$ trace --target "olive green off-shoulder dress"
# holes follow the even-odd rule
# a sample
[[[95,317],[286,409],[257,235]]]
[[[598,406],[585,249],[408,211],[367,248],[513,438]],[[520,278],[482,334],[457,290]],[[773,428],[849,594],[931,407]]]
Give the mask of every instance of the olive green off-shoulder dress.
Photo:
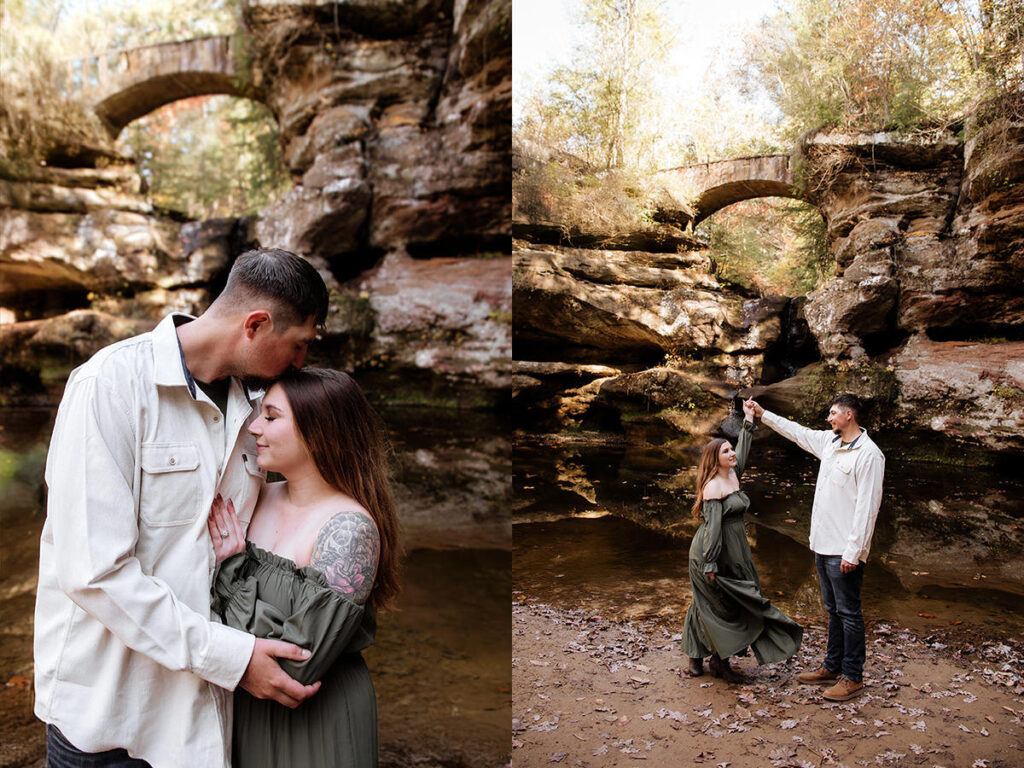
[[[293,710],[272,701],[256,699],[240,688],[234,694],[233,768],[377,768],[377,726],[375,697],[370,675],[360,652],[372,644],[376,627],[372,606],[357,604],[330,588],[322,572],[310,567],[297,568],[294,562],[248,544],[246,550],[222,562],[215,581],[214,609],[228,625],[261,637],[283,640],[311,650],[311,657],[304,661],[278,660],[284,670],[303,685],[322,680],[322,689]]]
[[[682,651],[691,658],[701,658],[716,654],[724,660],[750,646],[759,664],[780,661],[790,657],[798,650],[802,639],[802,628],[763,597],[760,583],[744,527],[744,515],[751,502],[741,489],[722,498],[704,500],[702,508],[702,523],[694,535],[689,552],[689,572],[693,594],[683,628]],[[737,463],[735,470],[738,477],[742,475],[750,449],[753,424],[745,420],[736,445]],[[715,582],[708,579],[708,573],[715,573]]]

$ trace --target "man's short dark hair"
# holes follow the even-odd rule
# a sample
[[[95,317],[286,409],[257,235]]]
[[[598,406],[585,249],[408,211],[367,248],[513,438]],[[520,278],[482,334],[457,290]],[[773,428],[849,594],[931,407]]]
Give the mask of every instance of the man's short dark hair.
[[[862,401],[855,394],[849,393],[842,393],[834,397],[829,405],[830,407],[834,405],[851,410],[855,421],[859,424],[864,408]]]
[[[322,278],[315,268],[305,259],[289,251],[275,248],[260,248],[245,252],[236,259],[230,271],[222,296],[232,301],[245,299],[246,295],[269,299],[276,305],[279,330],[304,323],[308,317],[313,317],[315,326],[322,326],[326,320],[328,309],[328,291]]]

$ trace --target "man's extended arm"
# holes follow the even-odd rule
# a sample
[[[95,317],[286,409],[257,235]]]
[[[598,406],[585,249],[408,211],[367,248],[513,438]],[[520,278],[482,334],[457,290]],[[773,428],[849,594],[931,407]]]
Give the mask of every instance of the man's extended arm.
[[[827,430],[812,430],[762,408],[757,406],[760,411],[757,415],[762,419],[763,423],[784,437],[794,442],[802,448],[820,459],[828,443],[832,438],[832,433]]]

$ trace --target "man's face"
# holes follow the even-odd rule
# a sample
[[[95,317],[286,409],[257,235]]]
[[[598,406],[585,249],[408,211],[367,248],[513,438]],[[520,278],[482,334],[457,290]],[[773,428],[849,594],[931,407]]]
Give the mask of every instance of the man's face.
[[[853,421],[852,410],[838,405],[832,405],[827,419],[834,432],[840,432],[848,426]]]
[[[301,368],[304,361],[309,344],[316,336],[313,318],[309,317],[303,325],[294,325],[279,333],[268,325],[261,327],[251,341],[251,346],[246,357],[246,366],[242,376],[250,383],[259,385],[273,380],[291,368]]]

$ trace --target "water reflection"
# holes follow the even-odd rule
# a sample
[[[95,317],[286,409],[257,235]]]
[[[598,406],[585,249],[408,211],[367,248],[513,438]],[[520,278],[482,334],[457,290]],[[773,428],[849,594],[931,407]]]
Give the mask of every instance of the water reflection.
[[[515,445],[514,585],[529,597],[578,607],[590,606],[628,617],[678,615],[680,624],[689,600],[686,555],[697,522],[690,517],[695,453],[675,447],[573,444],[560,447],[523,438]],[[964,469],[955,465],[909,458],[895,437],[886,443],[884,436],[877,441],[887,453],[886,489],[865,581],[864,598],[871,617],[927,626],[958,621],[1020,635],[1024,624],[1024,479],[985,465]],[[807,547],[809,516],[818,461],[778,439],[757,440],[744,485],[753,502],[747,532],[767,595],[792,615],[818,616],[821,610],[813,559]]]

